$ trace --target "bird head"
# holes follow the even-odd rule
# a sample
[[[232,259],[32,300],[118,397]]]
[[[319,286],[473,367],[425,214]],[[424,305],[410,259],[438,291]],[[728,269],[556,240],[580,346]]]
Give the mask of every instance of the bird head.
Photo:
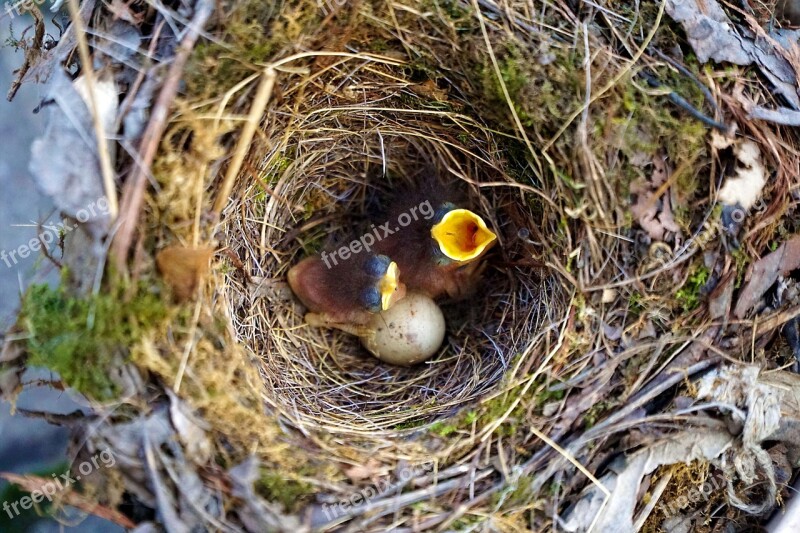
[[[379,312],[388,310],[398,301],[406,295],[406,288],[399,278],[400,272],[397,264],[384,255],[375,255],[367,260],[364,266],[366,272],[373,281],[362,293],[362,302],[367,309],[373,312]]]
[[[481,217],[468,209],[456,208],[450,204],[444,207],[440,220],[431,229],[431,236],[436,242],[442,255],[443,262],[450,262],[467,263],[480,257],[496,241],[496,235],[489,229]]]

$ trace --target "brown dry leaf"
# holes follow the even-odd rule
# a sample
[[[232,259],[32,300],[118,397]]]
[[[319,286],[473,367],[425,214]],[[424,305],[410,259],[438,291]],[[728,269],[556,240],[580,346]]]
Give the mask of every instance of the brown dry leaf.
[[[128,517],[117,511],[94,502],[77,492],[68,489],[58,494],[62,501],[85,512],[113,522],[123,527],[131,529],[137,526]],[[42,500],[46,497],[41,495],[52,493],[54,488],[54,479],[31,475],[21,475],[5,472],[0,472],[0,477],[18,486],[28,493],[39,492]]]
[[[748,311],[753,308],[763,295],[775,282],[779,275],[785,276],[794,270],[800,268],[800,235],[796,235],[782,244],[778,249],[754,263],[749,270],[746,277],[747,281],[739,296],[734,312],[737,318],[744,318]]]
[[[0,345],[0,363],[9,363],[14,361],[25,355],[25,351],[22,348],[21,343],[12,341],[12,339],[8,338]]]
[[[177,245],[164,248],[156,256],[156,264],[164,279],[172,288],[176,297],[180,301],[185,301],[192,297],[203,278],[210,268],[210,260],[214,252],[214,248],[208,247],[192,248]]]
[[[720,280],[715,288],[710,295],[708,306],[710,315],[712,319],[717,320],[727,318],[730,310],[736,280],[735,271],[731,270]]]
[[[12,367],[10,368],[4,368],[0,369],[0,398],[11,401],[13,406],[13,400],[22,389],[22,384],[21,377],[24,371],[24,369],[20,367]]]
[[[668,187],[664,188],[668,181],[670,173],[666,163],[662,155],[657,155],[652,158],[653,172],[648,180],[638,180],[631,184],[631,194],[635,195],[636,199],[631,206],[631,211],[634,217],[641,227],[647,232],[651,239],[658,241],[665,241],[669,235],[680,236],[680,228],[674,219],[671,208],[671,201]]]

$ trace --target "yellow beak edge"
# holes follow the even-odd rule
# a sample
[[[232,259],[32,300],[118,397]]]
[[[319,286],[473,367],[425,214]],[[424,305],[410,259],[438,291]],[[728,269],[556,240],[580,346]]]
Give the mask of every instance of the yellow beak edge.
[[[387,270],[379,284],[379,288],[381,295],[381,309],[384,311],[388,310],[395,302],[404,296],[404,291],[398,291],[399,283],[399,268],[395,262],[391,262]]]
[[[455,209],[446,213],[440,222],[432,227],[431,234],[438,244],[442,253],[449,258],[461,262],[467,262],[480,257],[496,239],[496,235],[489,229],[481,217],[467,209]]]

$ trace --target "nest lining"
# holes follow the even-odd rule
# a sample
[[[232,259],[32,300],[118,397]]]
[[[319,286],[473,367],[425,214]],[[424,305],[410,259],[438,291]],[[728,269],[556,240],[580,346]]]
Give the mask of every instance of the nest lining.
[[[234,274],[229,279],[237,332],[242,343],[260,357],[268,404],[300,428],[326,431],[369,439],[396,436],[430,420],[449,415],[493,390],[513,363],[536,342],[538,326],[556,311],[553,280],[541,279],[533,266],[529,245],[517,236],[522,224],[534,219],[531,206],[504,171],[509,165],[490,131],[460,113],[435,109],[455,108],[459,103],[440,102],[414,91],[420,87],[395,69],[361,59],[357,66],[347,59],[332,67],[324,79],[310,78],[283,88],[284,100],[273,104],[267,115],[268,129],[256,178],[241,179],[228,214],[227,244],[244,262],[253,280],[248,284]],[[304,310],[292,297],[285,283],[287,270],[305,256],[329,243],[353,238],[352,229],[362,221],[370,203],[394,188],[403,177],[430,171],[460,180],[464,191],[499,236],[499,245],[487,258],[487,267],[477,293],[465,301],[442,305],[449,326],[444,346],[430,362],[410,368],[393,367],[370,357],[355,338],[342,333],[308,327],[303,323]],[[317,85],[317,91],[305,90],[304,85]]]

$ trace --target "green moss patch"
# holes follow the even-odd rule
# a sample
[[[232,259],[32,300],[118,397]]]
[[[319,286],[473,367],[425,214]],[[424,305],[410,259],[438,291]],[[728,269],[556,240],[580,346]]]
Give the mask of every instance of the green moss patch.
[[[65,383],[89,397],[103,399],[114,397],[118,392],[118,387],[109,376],[111,369],[119,366],[119,359],[126,356],[124,350],[153,326],[167,318],[167,309],[160,296],[143,288],[127,298],[121,290],[111,294],[103,293],[84,299],[71,296],[63,287],[53,288],[46,285],[33,285],[23,297],[20,319],[20,323],[28,334],[27,345],[30,365],[45,367],[57,372]]]

